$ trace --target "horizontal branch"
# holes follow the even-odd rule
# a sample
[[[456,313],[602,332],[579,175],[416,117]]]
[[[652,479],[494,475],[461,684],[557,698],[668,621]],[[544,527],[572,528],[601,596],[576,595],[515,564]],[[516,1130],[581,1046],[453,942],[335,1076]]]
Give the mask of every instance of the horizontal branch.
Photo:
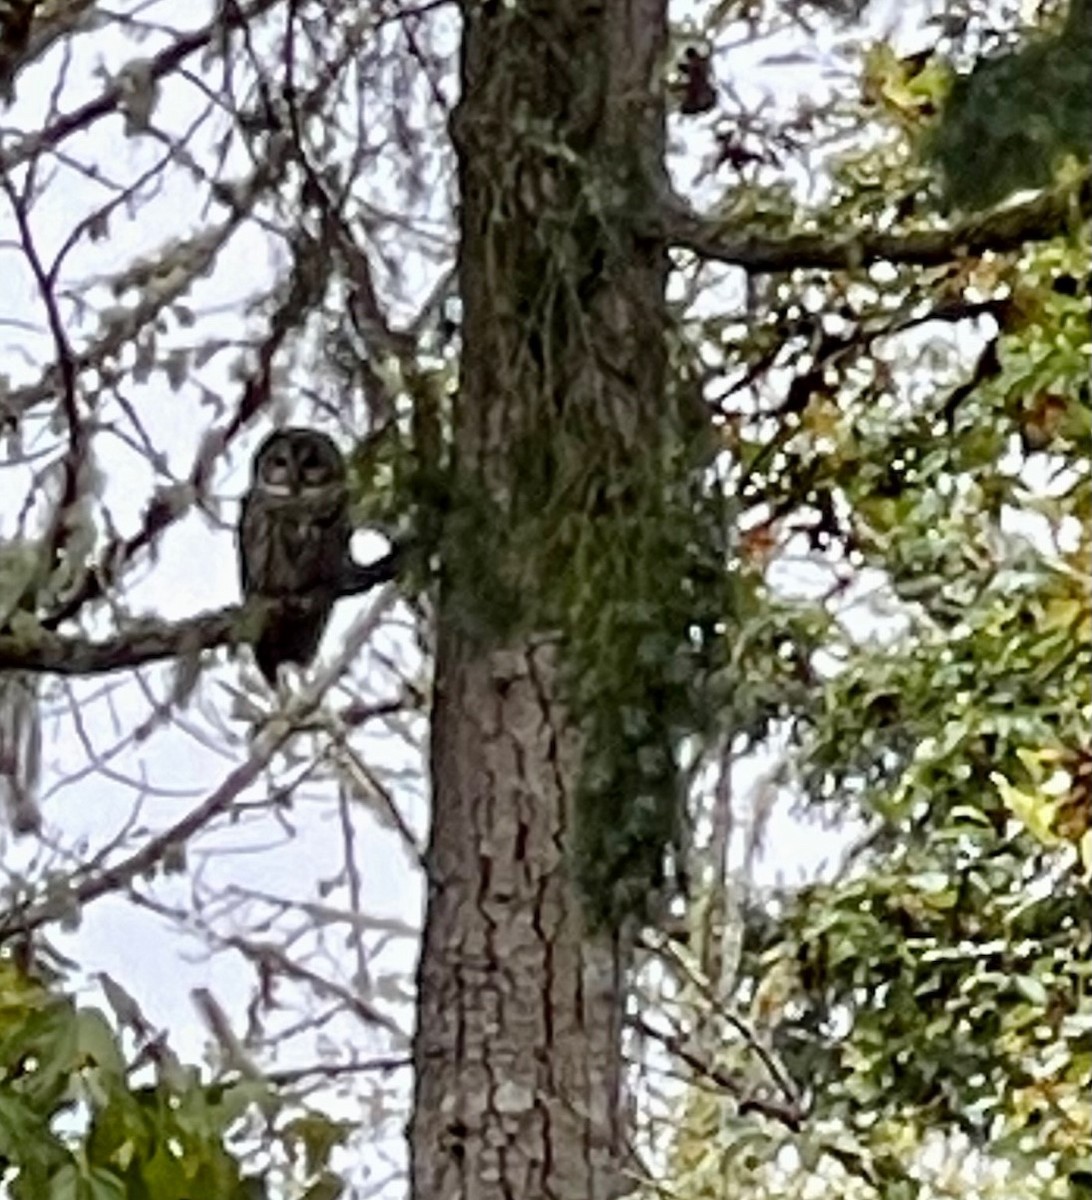
[[[269,601],[253,600],[244,605],[232,605],[175,622],[152,619],[139,620],[113,637],[97,640],[57,634],[41,628],[24,633],[0,635],[0,669],[74,676],[87,676],[134,668],[151,662],[194,655],[221,646],[235,647],[252,641],[261,625],[261,614],[274,606]],[[352,564],[339,589],[339,596],[358,595],[395,578],[403,561],[403,552],[397,549],[369,565]]]
[[[861,233],[846,237],[826,233],[789,235],[782,238],[749,234],[735,235],[721,223],[684,213],[661,216],[648,233],[673,246],[690,251],[707,260],[739,266],[752,273],[773,273],[804,269],[832,270],[855,269],[877,262],[924,266],[939,265],[966,255],[1012,251],[1030,241],[1043,241],[1066,233],[1076,222],[1092,217],[1092,173],[1086,172],[1078,185],[1069,184],[1042,192],[1026,202],[973,215],[945,229],[912,231],[900,234]]]

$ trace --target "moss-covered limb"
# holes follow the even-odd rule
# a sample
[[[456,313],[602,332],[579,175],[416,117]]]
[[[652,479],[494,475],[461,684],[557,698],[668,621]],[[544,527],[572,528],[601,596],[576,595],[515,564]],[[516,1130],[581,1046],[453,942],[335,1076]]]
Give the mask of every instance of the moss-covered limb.
[[[649,220],[648,232],[677,247],[691,251],[708,260],[739,266],[754,274],[786,272],[799,269],[852,270],[877,262],[926,266],[943,264],[969,254],[1012,251],[1031,241],[1046,241],[1065,233],[1092,217],[1092,173],[1086,171],[1080,180],[1053,187],[1023,203],[977,214],[943,228],[894,233],[856,234],[839,239],[827,233],[790,235],[782,237],[734,233],[716,222],[685,214],[665,214]]]

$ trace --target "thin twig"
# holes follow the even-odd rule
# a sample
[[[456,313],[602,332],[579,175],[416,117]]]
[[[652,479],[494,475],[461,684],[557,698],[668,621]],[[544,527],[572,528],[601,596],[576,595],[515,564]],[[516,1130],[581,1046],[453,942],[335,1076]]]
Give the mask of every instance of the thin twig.
[[[737,1098],[741,1115],[752,1110],[777,1121],[798,1132],[806,1115],[796,1100],[762,1096],[756,1093],[751,1082],[744,1076],[727,1070],[705,1060],[693,1050],[683,1036],[657,1029],[641,1018],[636,1017],[630,1022],[639,1032],[663,1045],[666,1050],[700,1075]]]
[[[71,886],[66,890],[22,903],[0,917],[0,943],[78,911],[96,899],[128,888],[134,880],[152,871],[214,819],[226,813],[251,784],[259,778],[275,754],[314,713],[326,692],[334,685],[371,636],[394,597],[393,585],[387,585],[347,635],[337,660],[320,674],[313,684],[291,700],[286,707],[257,734],[247,760],[234,769],[204,801],[171,826],[147,841],[142,847],[124,859]]]

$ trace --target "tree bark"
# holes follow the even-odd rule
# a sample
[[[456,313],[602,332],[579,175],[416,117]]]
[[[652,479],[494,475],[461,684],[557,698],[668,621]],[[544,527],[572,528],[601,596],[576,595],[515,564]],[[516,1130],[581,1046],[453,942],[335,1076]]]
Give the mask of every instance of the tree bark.
[[[563,848],[567,794],[575,767],[563,717],[552,703],[548,649],[523,647],[486,654],[469,652],[460,638],[443,635],[433,734],[434,826],[430,863],[433,880],[419,978],[418,1025],[415,1053],[417,1092],[411,1139],[414,1196],[420,1200],[437,1198],[548,1197],[595,1200],[618,1194],[621,982],[619,956],[610,942],[584,939],[579,902],[564,874]]]
[[[626,956],[617,937],[589,937],[565,856],[579,767],[579,736],[558,699],[556,638],[526,629],[485,638],[467,628],[467,577],[459,578],[459,542],[447,540],[439,612],[431,759],[433,810],[426,923],[419,969],[415,1104],[409,1132],[413,1200],[604,1200],[625,1191],[621,1034]],[[663,0],[522,0],[516,5],[469,0],[463,5],[462,98],[452,126],[460,163],[463,368],[454,424],[455,507],[464,487],[483,495],[518,530],[529,474],[556,496],[566,479],[613,454],[638,453],[663,401],[666,257],[662,245],[640,238],[641,214],[663,171],[664,115],[659,77],[667,34]],[[482,526],[472,536],[489,542],[494,530]]]

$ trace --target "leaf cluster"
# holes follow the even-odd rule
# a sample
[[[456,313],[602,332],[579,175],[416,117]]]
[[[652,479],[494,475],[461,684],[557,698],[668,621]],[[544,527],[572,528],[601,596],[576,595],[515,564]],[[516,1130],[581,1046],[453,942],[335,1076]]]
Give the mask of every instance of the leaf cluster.
[[[0,1177],[13,1200],[189,1200],[196,1195],[236,1200],[259,1200],[267,1195],[267,1172],[255,1167],[237,1139],[267,1133],[283,1102],[264,1081],[243,1079],[227,1083],[203,1083],[195,1069],[183,1067],[165,1045],[154,1044],[145,1056],[145,1082],[138,1082],[118,1036],[100,1010],[82,1005],[25,972],[11,956],[0,957]],[[302,1140],[298,1124],[285,1126],[284,1143],[291,1154],[306,1154],[313,1193],[301,1185],[298,1195],[334,1196],[324,1185],[333,1124],[327,1121],[323,1142],[316,1131]],[[314,1158],[312,1149],[324,1145],[326,1149]]]
[[[977,63],[970,73],[955,78],[942,115],[926,144],[927,154],[943,173],[946,195],[952,204],[966,208],[983,208],[998,202],[1017,190],[1047,186],[1066,155],[1086,163],[1092,153],[1092,109],[1087,100],[1092,91],[1092,5],[1086,0],[1071,0],[1066,20],[1056,32],[1034,38]]]
[[[1079,1194],[1092,1166],[1092,988],[1092,590],[1089,561],[1092,330],[1087,229],[1076,220],[1069,235],[1014,251],[959,256],[940,268],[885,267],[820,275],[802,270],[751,287],[758,309],[742,334],[729,320],[705,322],[708,344],[754,388],[735,420],[743,511],[774,512],[771,557],[788,546],[830,584],[819,643],[804,641],[813,683],[807,695],[784,691],[792,750],[783,776],[812,816],[847,828],[845,863],[820,882],[755,891],[745,902],[733,1000],[805,1098],[810,1115],[798,1131],[755,1117],[745,1098],[692,1087],[676,1152],[680,1191],[716,1195],[909,1197],[975,1194],[1020,1198]],[[820,229],[928,227],[943,200],[920,149],[949,92],[936,58],[911,65],[883,46],[866,59],[865,102],[853,115],[857,135],[830,162],[828,201],[807,216]],[[777,1082],[738,1036],[714,1047],[712,1059],[764,1096]],[[1012,153],[993,200],[1031,182]],[[1033,57],[1056,43],[1048,34],[1024,49]],[[773,846],[776,866],[792,855]],[[1048,183],[1060,159],[1051,149]]]

